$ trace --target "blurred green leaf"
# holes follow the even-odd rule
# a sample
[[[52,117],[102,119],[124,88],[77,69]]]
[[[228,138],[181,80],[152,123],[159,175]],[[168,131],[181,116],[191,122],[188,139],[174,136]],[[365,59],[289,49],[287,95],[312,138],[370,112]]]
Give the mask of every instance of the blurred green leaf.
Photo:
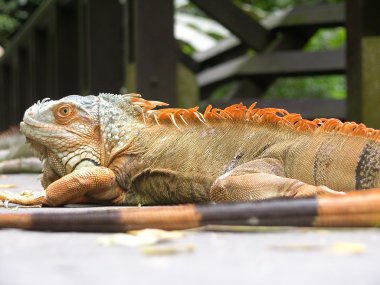
[[[25,22],[28,18],[33,12],[44,0],[17,0],[10,1],[4,0],[0,0],[0,45],[6,45],[9,40],[12,36],[16,32],[23,22]]]
[[[319,76],[311,77],[289,78],[283,78],[278,80],[270,87],[265,96],[265,97],[270,98],[295,98],[310,97],[319,98],[342,99],[346,98],[346,86],[345,77],[340,75],[336,75],[332,76]]]
[[[319,29],[315,35],[311,38],[307,44],[304,49],[308,51],[329,50],[343,47],[346,41],[346,29],[342,27],[337,28],[323,29]]]

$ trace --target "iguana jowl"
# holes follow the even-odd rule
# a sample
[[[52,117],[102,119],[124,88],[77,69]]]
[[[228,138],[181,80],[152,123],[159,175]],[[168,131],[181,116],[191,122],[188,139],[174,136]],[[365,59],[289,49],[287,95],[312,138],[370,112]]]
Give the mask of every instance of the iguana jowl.
[[[27,109],[20,129],[44,162],[42,184],[46,192],[39,196],[27,196],[0,194],[0,199],[24,205],[41,204],[55,206],[71,203],[92,203],[122,205],[158,205],[191,203],[211,201],[236,201],[259,200],[276,197],[301,197],[324,193],[336,193],[380,187],[380,131],[368,128],[361,124],[341,122],[335,119],[317,119],[313,121],[303,120],[299,114],[288,114],[284,109],[263,109],[234,105],[223,110],[208,107],[203,115],[195,109],[155,108],[166,103],[145,100],[135,94],[121,95],[101,94],[97,96],[69,96],[57,101],[44,100]]]

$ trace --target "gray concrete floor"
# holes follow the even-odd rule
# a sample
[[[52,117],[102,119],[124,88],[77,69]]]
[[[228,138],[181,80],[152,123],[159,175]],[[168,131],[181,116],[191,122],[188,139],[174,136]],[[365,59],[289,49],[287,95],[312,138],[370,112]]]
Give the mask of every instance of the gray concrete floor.
[[[145,255],[139,247],[101,246],[97,239],[108,234],[86,233],[57,233],[25,231],[9,229],[0,230],[0,284],[115,284],[119,283],[132,284],[274,284],[380,284],[380,229],[291,229],[287,228],[280,230],[251,232],[247,233],[215,232],[196,231],[187,233],[186,237],[164,244],[173,247],[192,244],[194,251],[168,255]],[[36,175],[9,175],[0,179],[0,184],[17,184],[15,191],[32,190],[41,190]],[[347,242],[349,250],[351,245],[362,246],[362,250],[356,253],[350,251],[338,252],[334,246]],[[17,211],[36,211],[45,209],[18,209]],[[0,212],[15,211],[2,208]]]

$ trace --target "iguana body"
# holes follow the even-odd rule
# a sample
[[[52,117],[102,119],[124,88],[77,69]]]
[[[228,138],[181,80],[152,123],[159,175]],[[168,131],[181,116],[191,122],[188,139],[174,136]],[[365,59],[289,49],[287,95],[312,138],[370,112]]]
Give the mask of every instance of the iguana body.
[[[380,187],[380,132],[354,123],[342,123],[336,119],[307,121],[296,114],[288,114],[285,110],[247,108],[241,105],[235,105],[223,110],[207,108],[205,114],[198,113],[196,109],[171,109],[151,110],[157,105],[165,105],[164,103],[145,100],[136,95],[122,95],[102,94],[98,96],[70,96],[57,101],[42,101],[27,109],[21,129],[45,163],[42,184],[47,193],[37,197],[0,194],[0,198],[21,204],[43,204],[53,206],[84,202],[120,205],[157,205],[220,201],[259,200],[276,197],[296,197],[309,196],[321,193],[336,193]]]

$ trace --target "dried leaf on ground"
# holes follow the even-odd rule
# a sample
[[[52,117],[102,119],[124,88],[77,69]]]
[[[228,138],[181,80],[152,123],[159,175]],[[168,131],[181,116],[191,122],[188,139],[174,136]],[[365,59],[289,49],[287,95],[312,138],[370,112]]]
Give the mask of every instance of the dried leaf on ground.
[[[16,188],[18,187],[14,184],[0,184],[0,188]]]
[[[153,236],[157,238],[161,241],[172,240],[181,238],[186,234],[182,231],[168,231],[157,229],[146,229],[142,230],[134,231],[129,231],[129,234],[136,236],[144,237],[147,236]]]
[[[329,252],[336,254],[343,255],[351,255],[362,254],[366,252],[367,248],[365,244],[354,242],[337,242],[329,248]]]
[[[268,247],[273,250],[290,251],[322,251],[335,254],[342,255],[348,255],[361,254],[366,252],[366,245],[361,243],[353,242],[337,242],[331,245],[311,244],[306,244],[298,243],[278,245],[272,245]]]
[[[101,237],[97,240],[99,244],[107,246],[118,245],[129,247],[143,246],[156,244],[162,242],[178,239],[184,236],[185,232],[175,231],[167,231],[155,229],[146,229],[144,230],[136,231],[132,231],[128,233],[122,233],[109,235]]]
[[[193,244],[185,244],[187,245],[183,245],[163,246],[145,246],[141,248],[142,253],[146,255],[172,255],[182,253],[190,253],[195,251],[197,247]]]
[[[269,246],[269,248],[274,250],[289,251],[315,251],[323,249],[323,246],[318,244],[307,244],[299,243],[296,243],[292,244],[274,245]]]
[[[33,191],[27,190],[23,191],[19,194],[22,196],[29,197],[33,197],[34,196]]]

